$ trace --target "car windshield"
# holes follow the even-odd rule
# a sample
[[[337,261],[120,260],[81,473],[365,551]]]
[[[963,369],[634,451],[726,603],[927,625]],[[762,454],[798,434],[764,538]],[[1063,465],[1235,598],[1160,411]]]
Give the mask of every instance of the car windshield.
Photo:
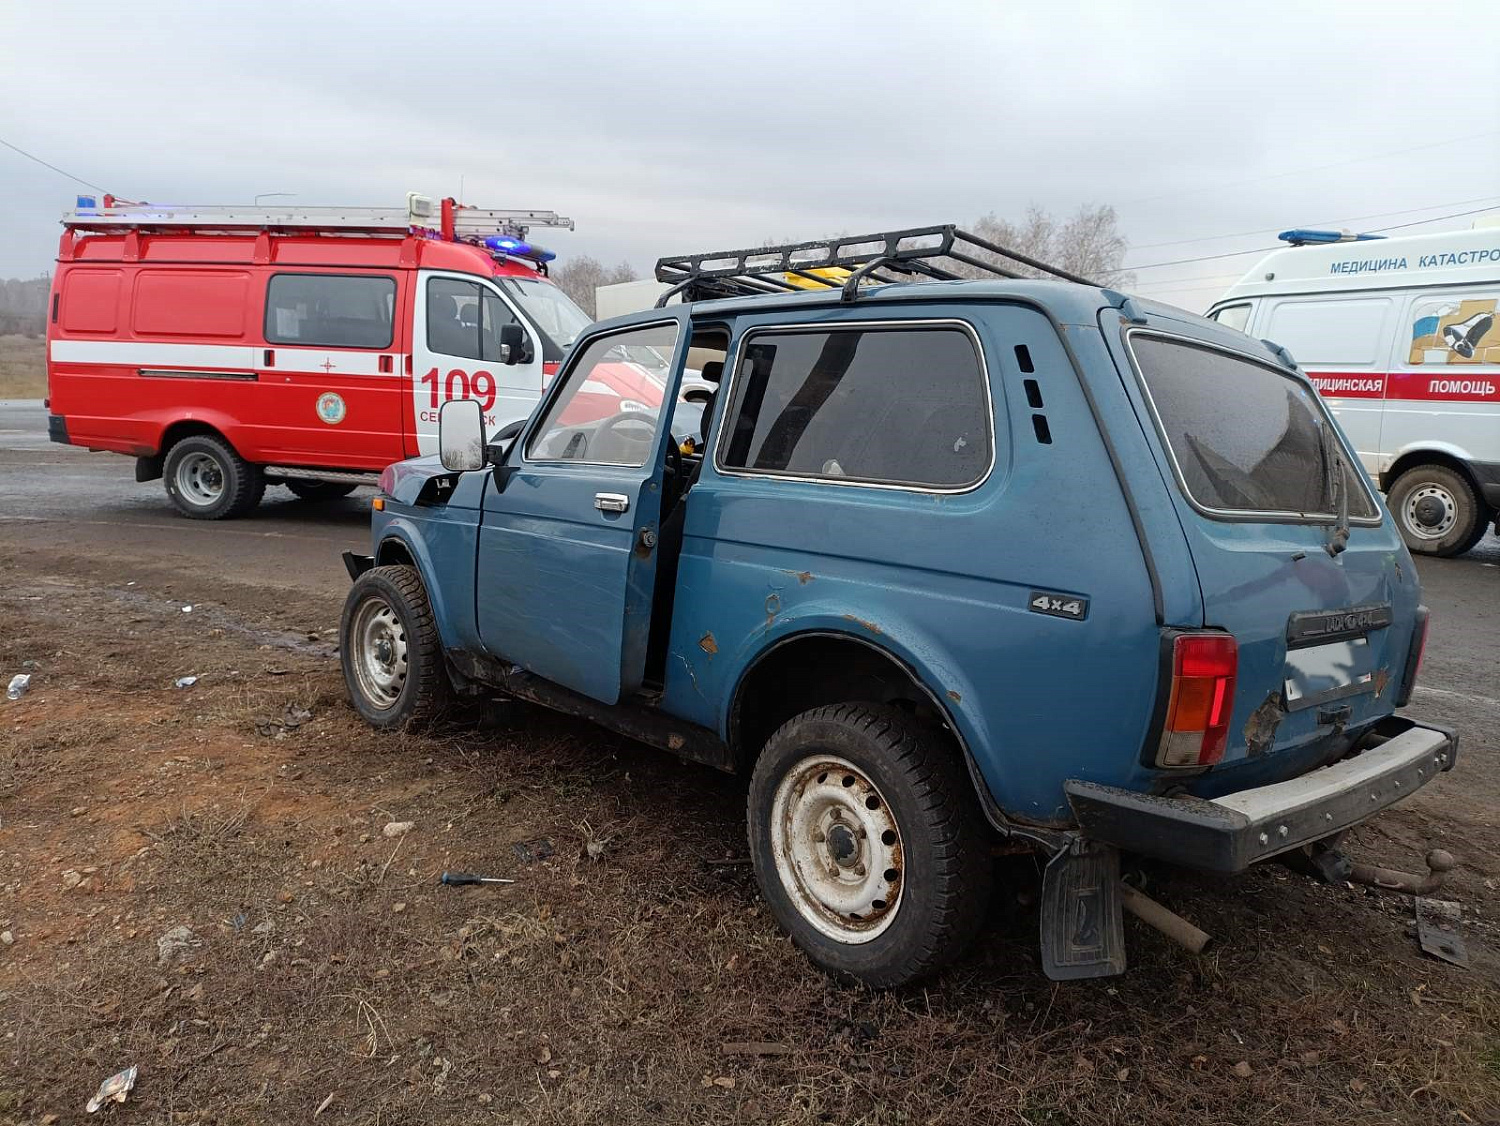
[[[559,361],[565,351],[591,322],[588,316],[559,288],[550,282],[503,277],[496,280],[516,301],[544,337],[544,361]]]

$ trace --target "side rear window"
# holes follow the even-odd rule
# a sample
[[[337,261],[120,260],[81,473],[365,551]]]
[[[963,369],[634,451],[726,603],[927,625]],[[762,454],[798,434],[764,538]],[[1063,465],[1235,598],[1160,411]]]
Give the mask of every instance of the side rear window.
[[[732,419],[718,464],[725,469],[841,481],[945,489],[973,486],[985,477],[993,460],[992,418],[978,345],[968,331],[958,326],[904,327],[872,326],[831,330],[771,330],[752,333],[744,342],[727,419]]]
[[[147,271],[137,274],[132,322],[134,331],[141,334],[165,336],[177,335],[194,336],[241,337],[244,331],[249,279],[248,274],[199,271]]]
[[[393,314],[396,290],[395,279],[386,276],[354,275],[281,274],[271,277],[267,290],[265,336],[268,342],[292,345],[378,349],[390,347],[393,339]]]
[[[1129,343],[1147,391],[1150,403],[1188,498],[1202,508],[1216,512],[1298,519],[1332,516],[1334,498],[1327,472],[1329,444],[1341,442],[1316,393],[1277,369],[1223,352],[1181,341],[1135,333]],[[1351,518],[1378,519],[1378,511],[1352,456],[1341,446]]]

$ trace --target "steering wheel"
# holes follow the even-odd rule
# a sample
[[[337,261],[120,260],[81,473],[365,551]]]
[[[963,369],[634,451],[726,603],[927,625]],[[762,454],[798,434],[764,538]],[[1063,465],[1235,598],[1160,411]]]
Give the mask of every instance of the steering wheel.
[[[631,424],[646,429],[648,433],[644,441],[648,444],[655,432],[655,418],[651,415],[638,411],[623,411],[597,422],[589,445],[597,452],[602,447],[607,450],[612,442],[620,446],[640,445],[642,440],[621,432],[616,439],[615,434]]]

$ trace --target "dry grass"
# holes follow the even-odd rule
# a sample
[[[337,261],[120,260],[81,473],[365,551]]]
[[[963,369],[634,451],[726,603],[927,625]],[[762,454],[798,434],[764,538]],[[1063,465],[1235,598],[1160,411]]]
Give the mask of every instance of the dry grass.
[[[141,1070],[130,1114],[141,1122],[304,1122],[332,1094],[319,1121],[560,1123],[1015,1124],[1465,1123],[1500,1121],[1500,1003],[1495,962],[1478,945],[1471,973],[1421,958],[1406,933],[1402,901],[1313,886],[1271,868],[1228,883],[1163,871],[1150,873],[1154,893],[1225,940],[1211,956],[1194,960],[1131,923],[1131,972],[1111,981],[1056,986],[1040,975],[1035,950],[1035,863],[1011,857],[983,949],[928,986],[884,994],[834,986],[781,937],[758,898],[744,856],[740,784],[565,720],[517,706],[502,729],[378,735],[345,707],[335,661],[204,628],[84,589],[34,602],[20,585],[0,592],[0,661],[47,646],[35,693],[0,715],[0,925],[17,936],[0,954],[0,1122],[74,1116],[102,1077],[134,1062]],[[156,936],[187,924],[203,943],[182,963],[157,964]],[[514,886],[451,889],[435,883],[444,868],[514,876]],[[188,691],[165,686],[188,650],[205,679]],[[313,714],[278,737],[256,729],[291,706]],[[63,891],[58,873],[93,868],[88,888]],[[410,834],[388,839],[381,830],[389,820],[414,820]],[[725,1051],[741,1043],[772,1043],[779,1055]],[[105,661],[88,641],[109,636]],[[66,711],[84,694],[88,716]]]
[[[45,338],[3,334],[0,338],[0,399],[36,399],[46,396]]]

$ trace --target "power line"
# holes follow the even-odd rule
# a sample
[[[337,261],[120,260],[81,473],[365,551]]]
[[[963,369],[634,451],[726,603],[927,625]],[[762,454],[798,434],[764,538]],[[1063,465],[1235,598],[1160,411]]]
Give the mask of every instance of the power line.
[[[0,137],[0,144],[37,163],[73,181],[101,192],[108,192],[105,188],[70,173],[36,156],[5,140]]]
[[[1200,256],[1149,264],[1129,265],[1123,268],[1134,271],[1204,261],[1210,261],[1236,257],[1257,253],[1265,253],[1282,247],[1270,246],[1212,255]],[[1411,227],[1489,212],[1497,209],[1492,206],[1438,216],[1408,223],[1392,225],[1374,229],[1375,232],[1405,229]]]
[[[1390,216],[1410,214],[1423,211],[1495,200],[1500,200],[1500,196],[1490,196],[1408,209],[1318,221],[1307,225],[1315,228]],[[1139,250],[1212,241],[1263,234],[1267,228],[1262,227],[1255,230],[1198,238],[1177,240],[1153,244],[1143,244],[1132,247],[1133,250]]]

